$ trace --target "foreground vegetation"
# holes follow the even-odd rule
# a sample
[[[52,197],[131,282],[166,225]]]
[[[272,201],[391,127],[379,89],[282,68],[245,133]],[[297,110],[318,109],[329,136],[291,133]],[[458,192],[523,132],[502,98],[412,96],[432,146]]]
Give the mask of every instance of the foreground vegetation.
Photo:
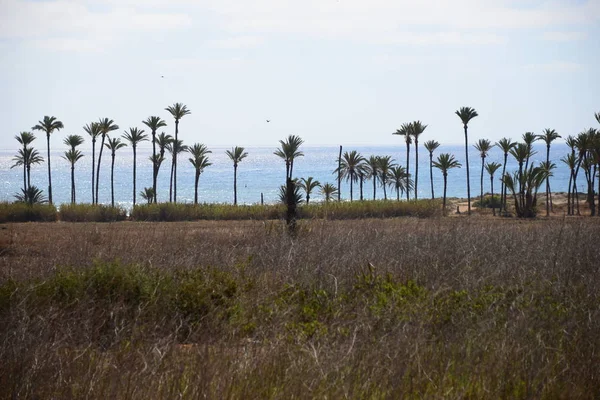
[[[342,398],[598,398],[600,394],[600,301],[599,294],[597,224],[590,219],[533,221],[470,219],[455,218],[427,220],[407,218],[354,221],[302,221],[293,240],[279,221],[210,221],[161,224],[126,223],[108,224],[13,224],[0,231],[0,378],[0,398],[198,398]]]

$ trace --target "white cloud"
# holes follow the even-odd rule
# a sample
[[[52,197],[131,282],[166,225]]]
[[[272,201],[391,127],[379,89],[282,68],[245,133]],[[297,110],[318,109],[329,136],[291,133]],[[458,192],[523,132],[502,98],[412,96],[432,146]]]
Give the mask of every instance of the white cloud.
[[[563,42],[567,42],[583,40],[587,38],[587,34],[584,32],[544,32],[541,37],[544,40],[548,41]]]
[[[540,71],[551,72],[574,72],[581,71],[585,66],[582,64],[572,62],[560,61],[554,61],[554,62],[531,64],[525,65],[524,68],[528,70]]]

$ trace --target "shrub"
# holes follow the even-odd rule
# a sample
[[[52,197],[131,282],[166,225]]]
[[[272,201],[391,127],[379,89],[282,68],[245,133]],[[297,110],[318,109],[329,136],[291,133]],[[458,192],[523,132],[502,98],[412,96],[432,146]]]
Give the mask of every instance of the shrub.
[[[482,208],[499,208],[500,206],[500,196],[498,195],[494,195],[493,197],[490,195],[485,195],[482,201],[480,200],[477,201],[473,203],[474,208],[475,207]]]
[[[2,202],[0,205],[0,223],[11,222],[49,222],[56,221],[57,217],[57,211],[55,206],[46,204],[29,204],[21,202],[10,203],[6,202]]]
[[[70,222],[108,222],[123,221],[128,217],[125,209],[119,206],[114,207],[106,205],[78,204],[65,204],[60,207],[59,217],[61,221]]]

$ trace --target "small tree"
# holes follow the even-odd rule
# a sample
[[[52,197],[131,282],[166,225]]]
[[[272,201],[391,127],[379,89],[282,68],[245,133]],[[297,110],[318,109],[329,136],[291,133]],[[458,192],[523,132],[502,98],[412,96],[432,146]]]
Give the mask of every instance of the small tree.
[[[494,179],[494,175],[498,169],[502,166],[500,163],[492,162],[493,163],[488,163],[484,166],[486,170],[490,176],[491,192],[491,201],[493,214],[494,216],[496,215],[495,211],[494,190],[494,184],[493,186]],[[483,199],[482,197],[481,203],[483,203]]]
[[[454,156],[447,153],[443,153],[438,156],[437,160],[433,162],[434,167],[438,168],[442,172],[443,176],[444,185],[443,194],[443,210],[445,214],[446,208],[447,179],[448,171],[454,168],[460,168],[461,164],[456,160]]]
[[[301,179],[298,183],[299,188],[303,190],[305,192],[306,198],[306,203],[309,204],[310,199],[310,195],[312,191],[320,187],[321,187],[321,185],[319,181],[314,179],[311,175],[310,177],[306,178],[301,178]]]
[[[321,186],[320,192],[325,198],[325,202],[328,203],[337,193],[337,189],[333,184],[329,183],[326,183]]]

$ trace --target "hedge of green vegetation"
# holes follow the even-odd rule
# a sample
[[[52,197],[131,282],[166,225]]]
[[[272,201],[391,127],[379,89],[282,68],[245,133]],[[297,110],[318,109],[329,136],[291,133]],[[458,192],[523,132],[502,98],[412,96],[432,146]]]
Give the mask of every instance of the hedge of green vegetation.
[[[31,205],[26,203],[18,202],[13,203],[3,202],[0,205],[0,223],[13,222],[49,222],[57,220],[57,210],[53,205],[41,204],[35,204]]]

